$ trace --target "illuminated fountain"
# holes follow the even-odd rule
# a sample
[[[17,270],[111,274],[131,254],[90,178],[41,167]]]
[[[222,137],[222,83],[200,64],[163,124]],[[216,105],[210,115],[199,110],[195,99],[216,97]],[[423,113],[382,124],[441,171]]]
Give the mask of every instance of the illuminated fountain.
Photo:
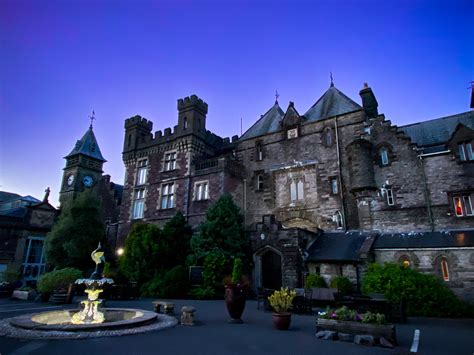
[[[31,314],[0,320],[0,336],[5,336],[23,338],[74,338],[110,336],[139,333],[171,327],[177,324],[177,318],[140,309],[116,308],[105,308],[99,296],[106,286],[114,283],[113,279],[103,278],[102,274],[105,263],[104,253],[99,243],[98,248],[92,252],[91,256],[97,266],[89,279],[76,279],[76,285],[86,285],[87,299],[81,302],[82,309],[69,309]]]
[[[102,273],[104,268],[105,262],[104,252],[101,247],[100,242],[98,248],[91,253],[91,256],[96,265],[95,271],[91,275],[90,279],[80,279],[76,280],[75,284],[83,284],[87,286],[85,292],[88,296],[87,300],[82,301],[81,303],[84,307],[81,311],[73,315],[71,319],[71,323],[76,324],[90,324],[103,323],[105,319],[104,313],[98,308],[102,305],[102,300],[98,299],[100,293],[103,292],[104,285],[115,283],[112,279],[102,277]]]

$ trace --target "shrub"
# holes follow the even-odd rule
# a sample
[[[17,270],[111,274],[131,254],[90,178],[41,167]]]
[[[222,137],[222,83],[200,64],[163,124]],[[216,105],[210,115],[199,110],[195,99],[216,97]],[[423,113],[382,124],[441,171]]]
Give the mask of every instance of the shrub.
[[[38,281],[37,286],[38,291],[43,293],[52,292],[55,290],[63,288],[67,288],[69,285],[82,277],[82,273],[80,270],[73,268],[65,268],[63,269],[55,270],[45,274],[40,277]]]
[[[235,258],[234,261],[232,276],[232,283],[236,284],[240,282],[242,278],[243,274],[243,269],[242,260],[239,258]]]
[[[287,312],[291,306],[292,302],[296,295],[296,291],[294,290],[289,291],[289,289],[282,287],[279,291],[275,291],[272,295],[268,297],[269,302],[273,309],[277,312]]]
[[[177,299],[186,297],[189,289],[188,273],[185,267],[179,265],[166,272],[163,274],[158,274],[151,280],[143,285],[141,289],[143,296],[148,297],[173,298]]]
[[[305,287],[306,289],[317,288],[327,288],[327,285],[325,280],[322,276],[315,274],[308,274],[306,278],[305,283]]]
[[[337,288],[338,292],[342,294],[349,294],[351,293],[353,288],[352,284],[348,278],[343,276],[337,276],[332,278],[330,285],[331,288]]]
[[[209,252],[204,261],[203,276],[204,286],[212,288],[215,291],[219,290],[222,286],[221,282],[228,269],[228,260],[220,250],[215,250],[210,252]]]
[[[369,311],[365,313],[359,313],[355,310],[351,310],[345,306],[337,309],[330,309],[329,307],[323,312],[318,312],[319,318],[326,319],[345,321],[352,321],[365,323],[376,324],[386,324],[385,315],[380,313],[374,313]]]
[[[473,316],[473,307],[467,305],[460,301],[452,291],[438,279],[434,275],[424,274],[410,268],[407,268],[397,264],[389,263],[382,265],[375,263],[370,265],[364,278],[362,288],[364,293],[383,293],[389,302],[398,304],[403,300],[406,304],[407,315],[416,316]]]

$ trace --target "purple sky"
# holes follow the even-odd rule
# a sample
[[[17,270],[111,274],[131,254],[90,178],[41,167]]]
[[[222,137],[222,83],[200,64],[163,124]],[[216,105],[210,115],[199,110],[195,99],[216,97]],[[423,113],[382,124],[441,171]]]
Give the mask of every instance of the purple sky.
[[[234,1],[45,1],[1,0],[0,8],[0,189],[41,198],[47,185],[52,188],[51,201],[56,206],[65,157],[88,128],[88,116],[93,109],[97,117],[94,130],[103,154],[108,161],[103,169],[118,183],[122,183],[124,172],[121,156],[124,118],[139,114],[153,121],[155,130],[174,126],[177,120],[176,99],[195,93],[209,104],[207,128],[222,136],[240,135],[240,121],[242,117],[244,131],[273,104],[275,88],[280,92],[280,104],[284,110],[291,99],[302,115],[329,87],[329,73],[332,69],[336,87],[360,104],[358,92],[367,81],[378,99],[380,112],[397,125],[436,118],[469,110],[468,82],[474,79],[474,1],[464,1]]]

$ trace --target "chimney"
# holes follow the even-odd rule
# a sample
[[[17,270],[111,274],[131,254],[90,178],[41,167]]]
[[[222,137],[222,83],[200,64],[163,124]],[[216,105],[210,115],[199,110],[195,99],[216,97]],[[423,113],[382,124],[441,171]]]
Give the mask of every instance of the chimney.
[[[359,95],[361,96],[362,100],[362,105],[365,111],[368,118],[373,118],[377,116],[378,116],[378,103],[374,95],[372,90],[368,85],[367,83],[364,83],[364,88],[360,91]]]

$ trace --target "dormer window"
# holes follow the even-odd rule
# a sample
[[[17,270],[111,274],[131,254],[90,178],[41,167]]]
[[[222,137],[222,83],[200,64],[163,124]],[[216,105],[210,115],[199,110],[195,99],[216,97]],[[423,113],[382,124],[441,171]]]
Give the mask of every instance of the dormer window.
[[[293,139],[298,137],[298,128],[296,127],[294,128],[288,129],[287,132],[287,139]]]
[[[458,149],[459,157],[461,161],[474,161],[474,155],[471,141],[467,142],[464,142],[458,143]]]

